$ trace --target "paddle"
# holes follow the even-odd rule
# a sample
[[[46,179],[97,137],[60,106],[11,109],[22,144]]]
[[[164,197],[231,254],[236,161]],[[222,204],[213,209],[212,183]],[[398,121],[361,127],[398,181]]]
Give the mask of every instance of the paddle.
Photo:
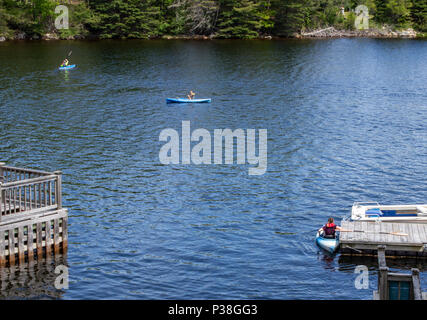
[[[395,232],[384,232],[380,231],[378,232],[372,231],[354,230],[340,230],[340,232],[355,232],[372,233],[387,234],[401,236],[407,236],[409,235],[405,233]]]

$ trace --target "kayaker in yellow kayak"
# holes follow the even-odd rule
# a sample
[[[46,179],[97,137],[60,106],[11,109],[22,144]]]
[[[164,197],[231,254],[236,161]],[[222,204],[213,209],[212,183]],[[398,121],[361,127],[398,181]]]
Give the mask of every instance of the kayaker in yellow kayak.
[[[62,63],[60,67],[63,67],[68,66],[69,62],[68,59],[65,59]]]
[[[334,220],[331,216],[329,219],[328,217],[328,222],[323,227],[318,230],[319,232],[323,231],[323,237],[326,238],[330,238],[334,239],[335,237],[335,231],[340,231],[344,230],[340,227],[334,224]]]
[[[192,90],[189,91],[191,92],[187,95],[188,99],[192,100],[194,98],[195,94]]]

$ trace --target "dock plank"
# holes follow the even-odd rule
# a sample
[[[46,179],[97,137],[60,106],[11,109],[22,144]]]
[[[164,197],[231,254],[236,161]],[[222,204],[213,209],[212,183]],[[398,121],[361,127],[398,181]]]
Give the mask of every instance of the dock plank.
[[[427,251],[423,246],[427,241],[427,224],[412,223],[386,222],[346,221],[341,225],[344,229],[353,231],[341,233],[340,242],[343,248],[351,247],[358,250],[375,251],[378,245],[384,245],[392,251],[398,251],[404,254],[410,252],[416,252],[417,256],[427,257]],[[396,235],[391,233],[403,233],[408,236]]]
[[[420,229],[417,224],[413,224],[409,226],[408,225],[409,229],[408,232],[414,240],[414,241],[418,242],[422,242],[420,233]]]

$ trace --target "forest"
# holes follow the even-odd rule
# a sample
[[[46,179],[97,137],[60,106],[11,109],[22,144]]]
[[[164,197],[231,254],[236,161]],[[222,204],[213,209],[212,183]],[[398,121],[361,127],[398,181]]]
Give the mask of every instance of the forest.
[[[253,39],[267,36],[282,37],[290,37],[302,31],[313,30],[332,26],[341,30],[353,30],[356,17],[355,8],[363,3],[369,10],[369,28],[379,28],[386,26],[395,29],[412,28],[422,33],[427,32],[427,0],[421,0],[79,0],[64,1],[44,0],[0,0],[0,35],[8,39],[14,39],[18,33],[23,37],[37,39],[48,33],[56,34],[62,39],[76,38],[121,39],[147,39],[168,36],[204,36],[215,38]],[[58,15],[54,10],[58,4],[65,4],[69,9],[69,29],[56,30],[54,22]]]

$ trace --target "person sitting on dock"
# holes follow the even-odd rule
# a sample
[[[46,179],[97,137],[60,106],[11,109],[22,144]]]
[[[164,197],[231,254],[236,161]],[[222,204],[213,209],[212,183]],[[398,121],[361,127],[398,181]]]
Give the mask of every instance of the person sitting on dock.
[[[189,91],[191,92],[187,95],[188,99],[192,100],[194,98],[195,94],[192,90]]]
[[[342,229],[342,228],[334,224],[334,220],[331,216],[328,220],[327,224],[318,230],[319,232],[323,231],[323,237],[326,238],[335,238],[335,231],[341,231]]]
[[[63,67],[68,66],[69,62],[68,59],[66,59],[62,62],[61,67]]]

